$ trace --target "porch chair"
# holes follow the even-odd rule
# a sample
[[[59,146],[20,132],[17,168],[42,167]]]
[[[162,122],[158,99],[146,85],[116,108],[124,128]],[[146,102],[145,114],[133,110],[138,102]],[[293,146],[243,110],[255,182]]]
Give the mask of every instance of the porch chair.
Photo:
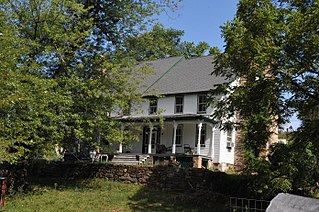
[[[165,145],[162,145],[158,143],[156,145],[156,153],[161,154],[162,154],[166,153],[167,149]]]
[[[192,150],[189,144],[184,144],[184,153],[189,154],[193,153],[192,152]]]

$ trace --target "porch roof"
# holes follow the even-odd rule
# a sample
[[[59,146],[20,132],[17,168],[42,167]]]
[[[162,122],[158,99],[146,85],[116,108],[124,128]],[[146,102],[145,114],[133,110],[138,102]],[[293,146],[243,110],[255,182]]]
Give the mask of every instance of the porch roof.
[[[139,116],[124,116],[119,118],[120,121],[125,122],[143,122],[147,120],[158,122],[162,117],[164,120],[165,121],[181,121],[202,120],[205,122],[213,124],[217,124],[217,121],[214,120],[209,117],[209,115],[197,114],[176,114],[172,115],[159,115]]]

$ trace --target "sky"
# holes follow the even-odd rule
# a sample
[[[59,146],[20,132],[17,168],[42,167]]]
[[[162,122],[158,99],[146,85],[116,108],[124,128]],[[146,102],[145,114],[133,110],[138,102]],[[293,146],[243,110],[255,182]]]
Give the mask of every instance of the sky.
[[[179,4],[179,8],[176,12],[164,13],[159,17],[159,21],[166,27],[171,27],[180,30],[184,30],[183,41],[188,41],[193,42],[196,44],[201,41],[206,41],[211,47],[216,46],[222,50],[224,45],[223,39],[221,36],[221,32],[220,28],[225,22],[230,21],[234,18],[239,0],[184,0]]]
[[[224,41],[221,35],[221,31],[220,26],[222,26],[225,22],[233,20],[235,16],[239,0],[181,0],[183,1],[179,4],[179,8],[176,12],[164,13],[159,17],[159,22],[161,22],[165,27],[169,27],[180,30],[184,30],[184,35],[181,39],[184,41],[194,42],[196,45],[201,41],[205,41],[212,47],[217,46],[220,50],[224,50]],[[290,123],[286,124],[283,129],[285,129],[291,126],[294,130],[300,125],[300,121],[295,115],[290,119]]]

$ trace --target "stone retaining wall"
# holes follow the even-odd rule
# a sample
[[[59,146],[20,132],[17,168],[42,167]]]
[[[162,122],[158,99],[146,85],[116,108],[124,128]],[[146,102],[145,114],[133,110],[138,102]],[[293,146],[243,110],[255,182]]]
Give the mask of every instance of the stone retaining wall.
[[[4,163],[0,165],[0,177],[6,177],[7,191],[8,192],[19,190],[26,190],[29,188],[27,179],[28,175],[28,167],[29,169],[28,163],[25,161],[15,165],[7,164],[9,163]]]
[[[184,191],[205,190],[220,193],[227,195],[242,196],[248,196],[248,191],[247,186],[248,182],[246,178],[238,176],[233,176],[220,172],[213,172],[206,169],[198,169],[194,168],[188,169],[183,169],[167,166],[153,166],[155,167],[143,166],[115,165],[114,164],[70,163],[61,162],[57,163],[50,163],[43,162],[39,163],[34,163],[30,173],[32,176],[45,177],[52,177],[68,179],[102,178],[115,181],[130,183],[146,184],[154,188],[157,188],[163,190],[177,190]]]

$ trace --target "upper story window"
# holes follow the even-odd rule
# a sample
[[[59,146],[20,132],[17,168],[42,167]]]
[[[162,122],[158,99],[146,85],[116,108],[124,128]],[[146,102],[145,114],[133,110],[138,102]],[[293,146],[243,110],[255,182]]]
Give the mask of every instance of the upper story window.
[[[232,142],[232,131],[230,130],[229,129],[226,133],[227,138],[227,142]]]
[[[156,98],[151,98],[149,101],[149,114],[156,114],[157,112],[158,103],[158,99]]]
[[[226,138],[227,144],[226,142],[226,147],[229,151],[233,146],[234,148],[233,137],[233,132],[230,130],[229,129],[226,133]]]
[[[198,97],[197,113],[206,113],[207,105],[207,95],[205,94],[199,94]]]
[[[175,96],[175,113],[183,113],[184,97],[185,96]]]

